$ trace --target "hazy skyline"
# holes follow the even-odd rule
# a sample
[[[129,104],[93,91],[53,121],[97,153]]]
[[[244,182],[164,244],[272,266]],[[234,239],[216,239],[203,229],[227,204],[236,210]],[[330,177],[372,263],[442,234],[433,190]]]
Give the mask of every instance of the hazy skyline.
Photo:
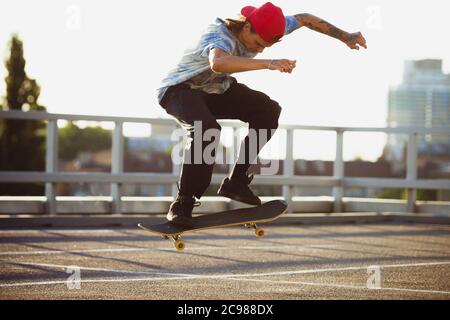
[[[27,74],[41,85],[40,102],[49,112],[148,117],[168,117],[156,102],[155,91],[160,80],[179,60],[183,51],[194,44],[204,28],[217,17],[234,18],[242,7],[249,4],[258,6],[267,1],[242,1],[234,0],[218,2],[199,0],[192,2],[170,0],[162,2],[140,1],[55,1],[7,0],[0,3],[0,51],[3,55],[0,70],[0,96],[5,94],[5,67],[3,62],[7,45],[12,33],[17,32],[24,43]],[[283,109],[280,122],[312,125],[382,127],[386,125],[387,98],[389,85],[401,82],[404,59],[443,58],[444,72],[449,73],[450,50],[445,31],[450,30],[450,22],[446,17],[450,4],[442,0],[390,1],[343,0],[338,2],[314,0],[294,1],[271,1],[283,8],[285,15],[307,12],[318,16],[349,32],[361,31],[367,40],[368,50],[351,50],[338,41],[308,29],[303,28],[284,38],[282,42],[267,50],[256,58],[285,58],[297,60],[297,69],[290,75],[266,70],[235,74],[238,80],[255,89],[263,91],[279,102]],[[351,134],[345,144],[345,159],[359,155],[374,161],[380,154],[386,138],[383,134],[357,135]],[[305,133],[296,143],[295,156],[309,159],[318,158],[329,159],[334,157],[334,139],[331,134],[317,135],[309,139]],[[135,130],[130,129],[129,134],[141,134]]]

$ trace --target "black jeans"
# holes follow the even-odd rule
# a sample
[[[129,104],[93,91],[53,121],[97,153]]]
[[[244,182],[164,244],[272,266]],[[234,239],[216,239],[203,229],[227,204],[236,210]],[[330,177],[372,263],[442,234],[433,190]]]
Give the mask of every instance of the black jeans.
[[[281,110],[279,104],[264,93],[251,89],[243,84],[234,81],[229,89],[222,94],[209,94],[200,90],[192,89],[186,84],[182,83],[171,87],[167,90],[161,102],[161,106],[165,109],[167,113],[173,116],[177,121],[188,133],[188,141],[184,151],[184,160],[181,173],[179,194],[200,198],[210,184],[214,163],[204,162],[199,163],[194,161],[194,154],[199,151],[194,149],[201,147],[201,155],[206,147],[213,149],[212,155],[220,142],[214,139],[200,143],[195,143],[194,139],[199,137],[198,133],[199,127],[194,126],[194,122],[201,121],[201,128],[202,134],[207,130],[212,128],[220,130],[221,126],[217,123],[217,119],[236,119],[249,123],[249,129],[254,129],[259,133],[259,129],[266,129],[264,138],[260,139],[259,134],[256,135],[258,140],[256,147],[257,154],[278,127],[278,121]],[[243,141],[240,150],[238,161],[233,170],[233,176],[245,173],[255,159],[251,159],[250,150],[250,140],[248,135]]]

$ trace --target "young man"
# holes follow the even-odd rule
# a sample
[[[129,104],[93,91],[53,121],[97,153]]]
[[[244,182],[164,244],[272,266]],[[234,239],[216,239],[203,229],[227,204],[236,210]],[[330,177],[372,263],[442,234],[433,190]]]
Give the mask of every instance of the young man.
[[[234,73],[265,69],[289,73],[296,67],[296,60],[282,59],[266,60],[253,58],[259,53],[277,43],[284,36],[304,26],[342,41],[350,48],[359,50],[359,46],[366,48],[365,40],[360,32],[348,33],[315,16],[308,14],[299,14],[292,16],[285,16],[280,8],[269,2],[258,8],[247,6],[240,11],[242,15],[238,20],[228,19],[224,21],[218,18],[208,27],[195,48],[186,51],[177,67],[163,80],[158,92],[158,101],[168,114],[172,115],[189,134],[189,139],[185,151],[177,198],[171,205],[166,218],[170,221],[181,224],[189,224],[194,206],[199,205],[194,198],[200,198],[210,184],[214,164],[203,159],[203,152],[207,147],[212,149],[212,157],[219,142],[217,138],[203,139],[204,133],[210,130],[221,130],[216,119],[236,119],[249,123],[249,129],[257,133],[256,141],[248,136],[242,142],[239,157],[229,177],[224,179],[218,191],[219,195],[250,204],[257,205],[261,203],[260,199],[250,190],[249,185],[253,177],[248,175],[247,171],[257,154],[277,129],[281,108],[278,103],[265,94],[251,89],[245,85],[237,82],[230,74]],[[250,154],[256,148],[256,154]]]

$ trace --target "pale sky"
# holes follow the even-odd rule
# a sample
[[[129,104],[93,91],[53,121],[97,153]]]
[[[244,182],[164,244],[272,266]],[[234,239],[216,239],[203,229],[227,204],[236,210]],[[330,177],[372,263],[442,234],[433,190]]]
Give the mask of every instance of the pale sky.
[[[173,0],[158,1],[138,0],[1,0],[0,5],[0,50],[3,59],[11,33],[17,32],[24,43],[27,74],[41,85],[42,91],[39,102],[50,112],[63,113],[149,117],[168,117],[156,101],[155,91],[161,78],[178,62],[184,50],[195,44],[203,29],[217,17],[234,18],[245,4],[258,6],[267,1],[233,0],[222,1],[200,0],[191,1]],[[341,42],[302,27],[256,58],[285,58],[297,60],[297,67],[291,75],[267,70],[235,74],[238,80],[253,88],[264,92],[279,102],[283,109],[280,122],[311,125],[386,127],[387,95],[389,85],[400,83],[404,59],[438,58],[444,60],[444,72],[450,72],[450,45],[448,41],[450,2],[442,0],[301,0],[274,0],[273,3],[281,7],[286,15],[305,12],[314,14],[347,31],[361,31],[367,40],[368,50],[350,50]],[[334,135],[330,133],[298,134],[295,140],[295,157],[330,160],[334,158]],[[380,154],[385,141],[384,134],[352,134],[345,137],[345,159],[361,156],[368,160],[375,160]],[[146,130],[141,127],[127,129],[130,134],[145,134]],[[280,144],[274,142],[268,146],[271,154],[284,151],[276,149]],[[0,78],[5,78],[5,65],[0,65]],[[5,95],[5,83],[0,81],[0,95]]]

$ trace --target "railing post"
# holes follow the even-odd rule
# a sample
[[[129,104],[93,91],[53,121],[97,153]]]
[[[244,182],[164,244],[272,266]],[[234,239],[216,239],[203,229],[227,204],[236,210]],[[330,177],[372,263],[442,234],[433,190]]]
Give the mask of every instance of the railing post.
[[[53,120],[49,120],[47,124],[46,151],[46,173],[56,173],[58,170],[58,133],[57,120],[55,119]],[[46,213],[50,215],[56,215],[56,206],[55,183],[53,182],[45,182],[46,208]]]
[[[293,177],[295,173],[294,170],[294,161],[293,150],[294,142],[293,144],[294,136],[294,130],[287,128],[286,131],[286,156],[283,169],[283,174],[286,178]],[[293,187],[290,185],[283,185],[283,197],[288,204],[288,212],[292,212],[293,208],[293,203],[292,199],[293,193]]]
[[[415,132],[410,134],[409,135],[407,150],[407,174],[406,181],[415,181],[417,178],[417,133]],[[411,213],[415,213],[416,211],[417,190],[408,188],[407,191],[408,196],[407,199],[407,211]]]
[[[229,165],[229,172],[232,172],[234,166],[238,159],[240,150],[240,147],[242,143],[242,139],[240,139],[241,137],[240,138],[239,128],[231,127],[232,131],[232,141],[231,150],[227,150],[227,161]]]
[[[339,185],[334,187],[333,186],[334,208],[334,212],[342,212],[343,208],[342,199],[344,194],[344,190],[341,183],[344,176],[344,168],[343,153],[344,129],[336,129],[336,152],[334,164],[333,173],[334,178],[339,181]]]
[[[178,177],[180,176],[183,160],[184,152],[182,156],[181,154],[181,158],[177,160],[177,163],[174,162],[172,157],[174,156],[172,155],[171,154],[172,164],[172,173],[173,175]],[[171,194],[174,200],[176,199],[178,192],[178,188],[176,184],[176,183],[171,185]],[[187,137],[184,133],[182,144],[183,148],[184,148],[187,141]],[[177,126],[173,126],[173,130],[176,130],[180,128]]]
[[[181,172],[181,165],[172,163],[172,174],[175,176],[179,177]],[[178,194],[178,188],[176,184],[177,183],[173,184],[172,183],[171,190],[171,194],[174,200],[175,200]]]
[[[113,132],[112,147],[112,155],[111,174],[118,174],[123,173],[124,151],[123,125],[123,122],[115,122],[115,127]],[[113,214],[119,214],[122,212],[121,205],[121,184],[116,182],[111,183],[112,209]]]

